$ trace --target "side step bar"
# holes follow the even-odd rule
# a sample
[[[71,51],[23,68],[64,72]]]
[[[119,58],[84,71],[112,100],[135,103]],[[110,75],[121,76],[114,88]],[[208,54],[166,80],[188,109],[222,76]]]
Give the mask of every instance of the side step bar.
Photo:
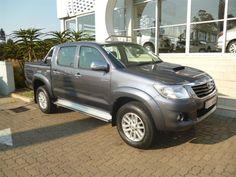
[[[59,99],[53,104],[55,104],[59,106],[67,108],[72,110],[81,112],[93,117],[94,117],[106,122],[110,122],[112,119],[112,115],[107,112],[102,110],[87,106],[72,102],[67,100]]]

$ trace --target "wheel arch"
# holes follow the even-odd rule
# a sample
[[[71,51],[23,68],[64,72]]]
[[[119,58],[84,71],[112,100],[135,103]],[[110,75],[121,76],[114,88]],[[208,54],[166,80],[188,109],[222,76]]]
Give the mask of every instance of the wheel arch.
[[[111,111],[112,117],[112,126],[115,126],[116,124],[116,114],[120,107],[130,102],[135,101],[142,103],[147,109],[149,112],[151,116],[151,118],[154,123],[156,128],[159,129],[159,127],[163,127],[164,126],[164,122],[160,109],[158,105],[153,99],[151,96],[144,92],[140,90],[131,88],[123,88],[119,90],[118,90],[115,92]]]
[[[48,79],[44,76],[37,74],[39,75],[35,75],[33,81],[34,98],[34,101],[37,102],[36,98],[36,94],[37,90],[40,86],[45,86],[47,90],[50,95],[50,97],[53,97],[53,93],[52,92],[50,83]]]

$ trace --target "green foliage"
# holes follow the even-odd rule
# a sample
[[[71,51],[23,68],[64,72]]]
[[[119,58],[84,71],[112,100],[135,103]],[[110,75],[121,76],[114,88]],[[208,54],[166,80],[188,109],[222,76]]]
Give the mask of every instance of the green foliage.
[[[24,58],[30,61],[37,58],[35,52],[35,48],[37,44],[38,41],[40,41],[40,37],[42,36],[41,29],[37,29],[31,28],[29,29],[25,29],[27,30],[22,29],[13,32],[14,38],[16,39],[15,43],[18,44],[20,44],[20,50],[24,52],[23,54]]]
[[[44,34],[43,34],[41,29],[38,29],[31,28],[27,29],[21,29],[13,32],[13,41],[12,39],[8,39],[6,43],[0,43],[0,60],[15,59],[26,61],[31,61],[37,59],[43,59],[44,57],[52,46],[63,43],[67,42],[82,41],[90,41],[95,40],[93,36],[90,36],[88,32],[84,31],[72,31],[66,30],[62,32],[58,31],[54,31]]]
[[[50,32],[46,34],[43,34],[40,29],[29,28],[31,29],[21,29],[13,32],[13,39],[8,39],[7,42],[0,43],[0,60],[7,60],[11,59],[13,65],[15,81],[16,88],[24,88],[25,86],[24,79],[25,81],[24,74],[24,61],[31,61],[35,59],[43,59],[51,47],[55,45],[67,42],[82,41],[94,40],[94,38],[90,36],[87,32],[83,31],[71,31],[67,30],[62,32],[56,31]]]

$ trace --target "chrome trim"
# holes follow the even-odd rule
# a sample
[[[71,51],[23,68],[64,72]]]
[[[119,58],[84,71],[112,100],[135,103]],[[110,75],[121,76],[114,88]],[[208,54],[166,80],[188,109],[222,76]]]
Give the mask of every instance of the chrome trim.
[[[72,110],[81,112],[88,115],[99,119],[106,122],[110,122],[112,118],[111,114],[108,113],[108,112],[95,108],[80,104],[76,103],[66,100],[62,99],[58,99],[54,104],[59,105],[59,106],[67,108]]]
[[[211,110],[204,115],[200,117],[197,117],[197,121],[194,121],[194,123],[197,123],[205,119],[206,118],[216,110],[216,106],[214,106]]]

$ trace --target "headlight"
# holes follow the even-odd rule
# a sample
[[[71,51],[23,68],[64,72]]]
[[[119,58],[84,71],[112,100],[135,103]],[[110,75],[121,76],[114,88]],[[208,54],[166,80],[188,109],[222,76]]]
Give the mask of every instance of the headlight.
[[[167,85],[169,86],[165,85],[154,85],[154,87],[162,96],[166,98],[177,99],[185,99],[190,98],[190,97],[187,91],[183,86],[179,85]]]

